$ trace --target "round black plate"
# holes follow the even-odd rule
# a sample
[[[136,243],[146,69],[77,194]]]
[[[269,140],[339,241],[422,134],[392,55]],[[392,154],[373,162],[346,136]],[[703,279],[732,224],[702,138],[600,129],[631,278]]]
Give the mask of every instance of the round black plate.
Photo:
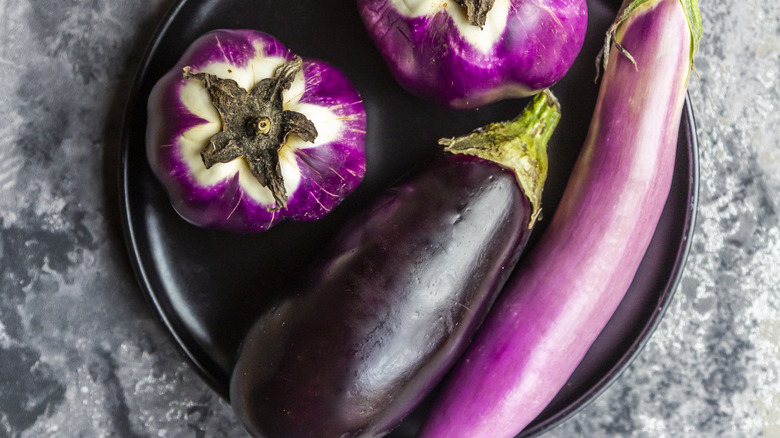
[[[472,111],[446,111],[410,96],[396,84],[365,32],[352,0],[271,0],[247,2],[239,0],[181,0],[171,9],[153,37],[135,81],[124,122],[121,143],[120,191],[124,231],[134,268],[143,291],[187,359],[214,390],[226,398],[229,379],[238,346],[251,323],[279,289],[310,263],[316,252],[346,217],[408,170],[425,165],[438,151],[437,139],[462,134],[487,123],[514,118],[523,108],[527,100],[505,101]],[[171,68],[191,42],[207,31],[219,28],[250,28],[269,32],[301,56],[323,59],[339,67],[352,81],[364,99],[368,120],[366,177],[359,189],[325,219],[314,223],[283,223],[262,234],[244,235],[196,228],[180,218],[171,207],[163,189],[152,173],[145,156],[146,102],[152,85]],[[695,213],[698,178],[697,145],[692,111],[687,101],[681,122],[675,173],[671,193],[653,240],[634,281],[618,310],[561,393],[521,436],[535,436],[564,420],[596,397],[625,369],[647,340],[668,305],[679,280],[690,243]],[[619,6],[618,0],[589,0],[589,30],[582,52],[566,78],[552,89],[562,104],[563,118],[550,144],[550,171],[543,202],[546,215],[551,218],[586,135],[597,93],[594,62],[604,34]],[[391,435],[397,438],[412,436],[426,403]],[[536,228],[531,245],[546,226],[544,220]]]

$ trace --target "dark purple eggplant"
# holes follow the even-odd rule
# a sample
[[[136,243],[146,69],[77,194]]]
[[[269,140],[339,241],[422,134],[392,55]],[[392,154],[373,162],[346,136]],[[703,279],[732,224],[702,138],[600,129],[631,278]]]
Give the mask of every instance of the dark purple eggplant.
[[[514,121],[490,125],[463,137],[443,141],[449,151],[426,170],[376,199],[370,208],[350,221],[325,252],[324,262],[302,276],[301,284],[255,322],[245,339],[231,381],[230,394],[233,407],[251,434],[263,437],[377,437],[389,432],[431,391],[463,351],[519,258],[539,211],[539,200],[547,169],[546,144],[561,115],[556,102],[550,93],[543,93]]]

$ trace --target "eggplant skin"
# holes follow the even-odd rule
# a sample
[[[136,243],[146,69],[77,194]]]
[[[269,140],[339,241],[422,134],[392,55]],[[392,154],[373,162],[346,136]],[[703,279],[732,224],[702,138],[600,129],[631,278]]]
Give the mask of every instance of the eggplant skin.
[[[487,16],[487,22],[482,29],[468,23],[462,6],[455,0],[420,1],[394,0],[357,0],[357,6],[367,32],[398,83],[412,94],[445,107],[459,109],[472,109],[504,99],[531,96],[561,80],[568,71],[581,50],[586,34],[588,13],[586,0],[496,0]]]
[[[352,219],[334,241],[323,261],[301,282],[301,286],[261,317],[247,334],[231,379],[230,395],[232,406],[249,431],[257,437],[379,437],[390,431],[429,393],[462,353],[510,273],[528,239],[531,207],[511,171],[481,158],[446,154],[427,170],[380,197],[363,214]]]

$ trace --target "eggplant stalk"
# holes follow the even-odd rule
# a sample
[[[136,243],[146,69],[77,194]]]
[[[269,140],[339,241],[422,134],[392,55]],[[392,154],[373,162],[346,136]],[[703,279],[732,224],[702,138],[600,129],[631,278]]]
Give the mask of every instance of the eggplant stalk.
[[[560,119],[561,115],[559,102],[549,90],[545,90],[534,99],[525,112],[512,121],[487,125],[466,136],[450,139],[442,139],[438,142],[446,147],[445,151],[475,156],[495,162],[505,167],[512,169],[519,184],[527,195],[533,207],[532,217],[527,228],[532,228],[537,219],[541,216],[541,204],[542,192],[548,169],[546,146]]]
[[[493,6],[494,0],[455,0],[458,4],[466,9],[466,13],[470,24],[478,27],[483,28],[486,22],[487,16]]]
[[[657,2],[660,0],[633,0],[624,5],[618,15],[618,17],[608,30],[606,34],[604,44],[596,59],[597,72],[606,68],[609,62],[610,51],[613,46],[623,55],[630,60],[633,65],[637,67],[636,62],[630,52],[624,48],[616,38],[618,29],[631,15],[636,9],[642,6],[652,6],[652,2]],[[691,32],[690,63],[693,68],[693,59],[698,50],[703,31],[701,20],[700,11],[698,5],[698,0],[679,0],[685,14]]]
[[[204,164],[207,170],[217,163],[226,163],[243,156],[252,173],[261,185],[270,189],[276,203],[275,209],[286,207],[287,195],[279,165],[279,152],[290,133],[296,133],[304,141],[313,142],[318,134],[315,126],[306,116],[298,112],[283,109],[283,91],[289,89],[296,74],[301,71],[302,59],[296,56],[290,61],[283,64],[277,69],[274,77],[262,80],[250,91],[241,88],[235,80],[220,78],[212,74],[204,73],[192,73],[190,67],[184,67],[183,78],[203,81],[213,104],[220,114],[223,129],[212,137],[201,153]]]

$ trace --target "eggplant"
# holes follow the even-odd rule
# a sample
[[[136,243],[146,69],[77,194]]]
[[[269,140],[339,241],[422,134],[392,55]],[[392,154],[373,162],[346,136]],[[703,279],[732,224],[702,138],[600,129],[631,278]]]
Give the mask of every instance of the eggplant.
[[[358,187],[365,173],[365,110],[358,92],[338,69],[322,61],[297,57],[272,36],[259,31],[222,29],[207,33],[193,42],[176,65],[156,83],[149,96],[146,142],[148,160],[155,175],[165,186],[174,209],[186,220],[198,226],[245,232],[264,231],[286,218],[302,221],[313,221],[323,217]]]
[[[560,117],[557,101],[550,93],[541,93],[522,115],[513,121],[490,125],[461,138],[441,140],[448,153],[411,179],[379,196],[367,209],[347,223],[326,251],[320,264],[301,274],[302,280],[259,318],[246,335],[230,383],[230,399],[235,412],[252,434],[261,437],[379,437],[390,431],[430,392],[466,346],[519,257],[539,211],[539,203],[547,169],[546,144]]]
[[[587,26],[587,0],[357,0],[358,9],[370,37],[385,60],[397,82],[412,94],[443,106],[458,109],[476,108],[506,98],[531,96],[559,81],[567,72],[582,48]]]
[[[419,436],[423,438],[498,438],[515,436],[543,410],[566,383],[623,298],[632,281],[654,233],[671,187],[681,114],[694,54],[702,32],[697,0],[626,0],[615,26],[611,29],[604,58],[606,65],[589,132],[559,204],[548,227],[507,284],[468,351],[450,375]]]

